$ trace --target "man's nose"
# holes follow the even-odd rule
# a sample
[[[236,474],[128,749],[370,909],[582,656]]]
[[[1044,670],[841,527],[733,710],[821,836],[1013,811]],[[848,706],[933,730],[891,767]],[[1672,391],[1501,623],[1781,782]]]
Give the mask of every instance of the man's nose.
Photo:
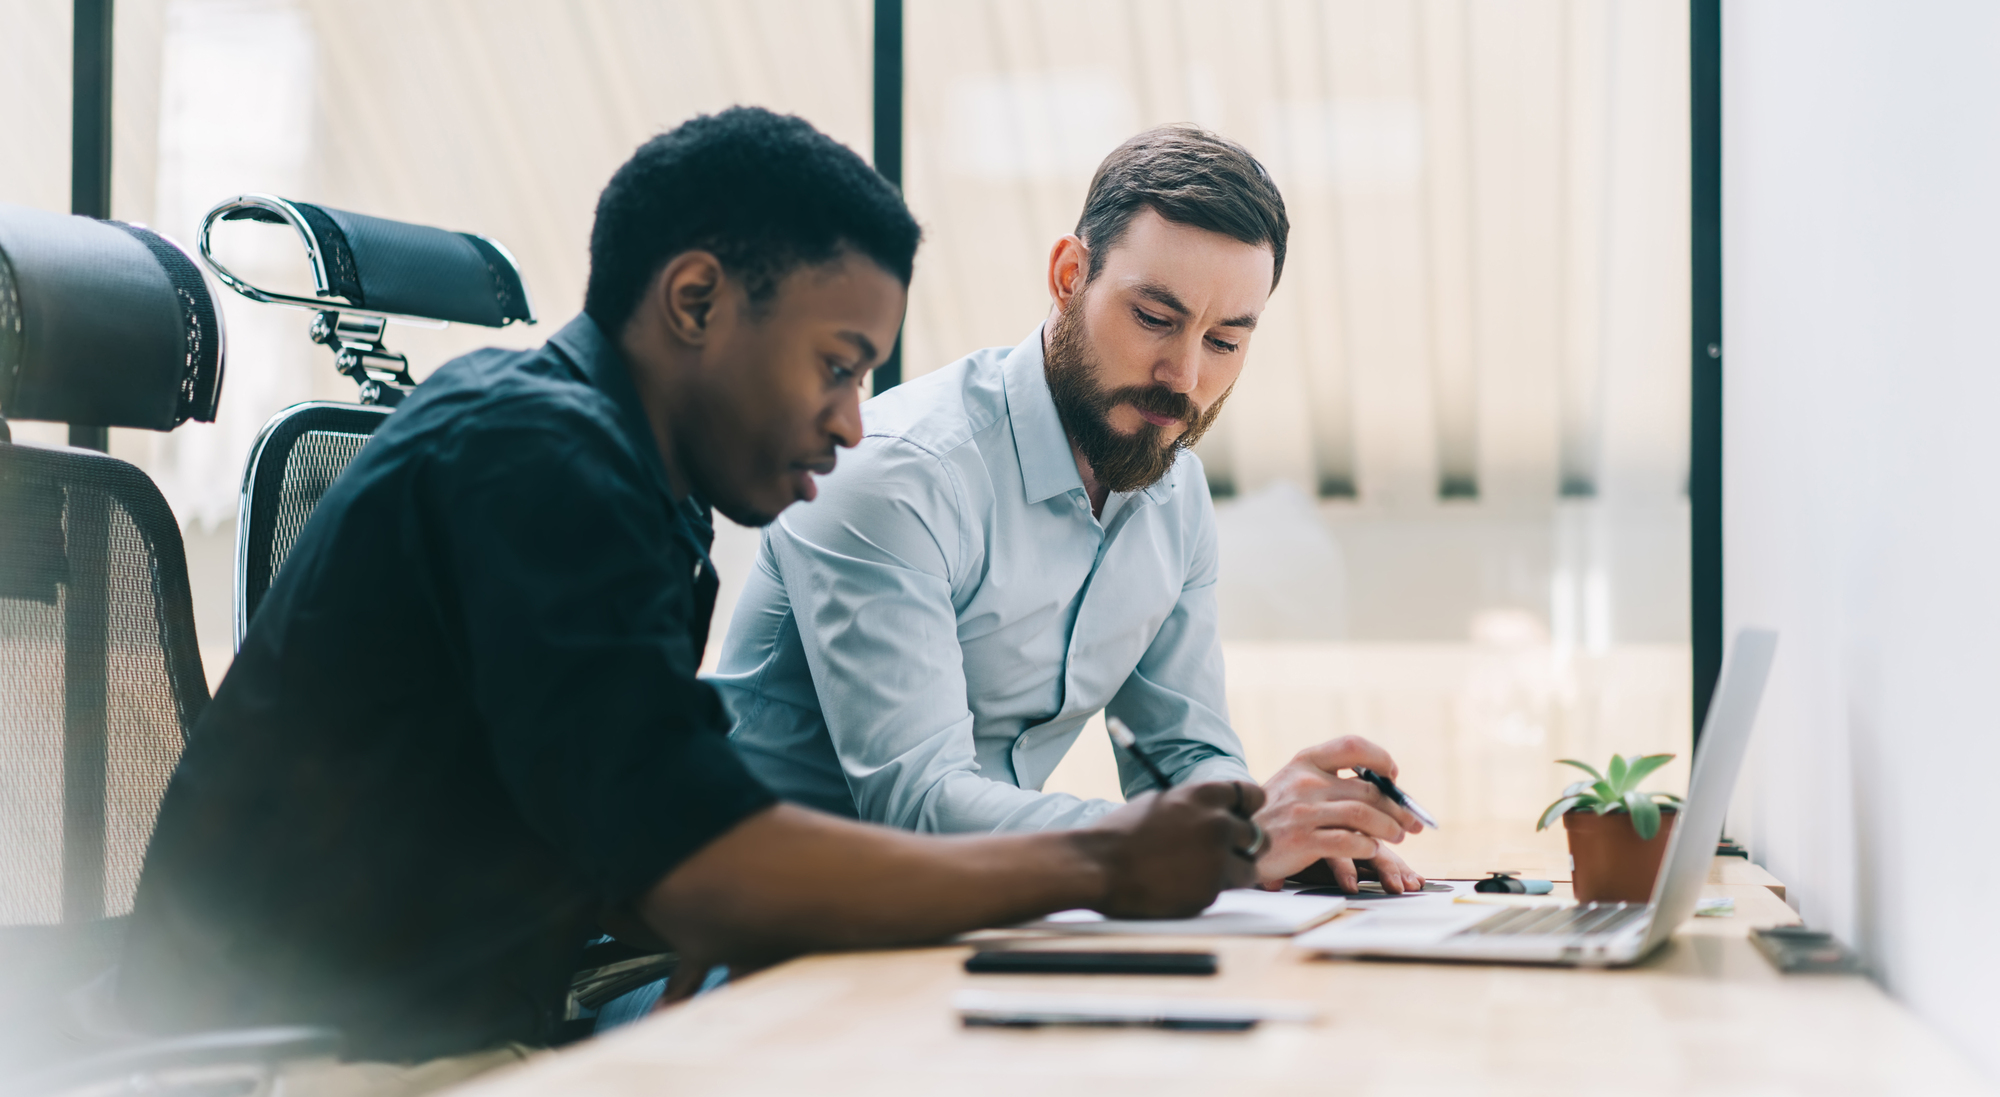
[[[858,391],[850,391],[840,398],[826,424],[826,428],[838,446],[849,448],[857,446],[863,435],[863,426],[860,408],[860,396]]]
[[[1182,395],[1190,393],[1197,387],[1200,373],[1200,340],[1196,339],[1176,348],[1156,363],[1154,378],[1156,382]]]

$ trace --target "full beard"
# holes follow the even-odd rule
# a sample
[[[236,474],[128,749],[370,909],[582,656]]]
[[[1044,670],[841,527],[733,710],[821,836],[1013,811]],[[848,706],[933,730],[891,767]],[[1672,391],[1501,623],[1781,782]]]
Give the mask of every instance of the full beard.
[[[1188,396],[1157,384],[1106,390],[1098,384],[1099,369],[1082,324],[1083,295],[1079,293],[1053,321],[1045,361],[1045,374],[1057,412],[1070,439],[1087,461],[1099,485],[1119,494],[1142,490],[1160,481],[1172,468],[1182,450],[1192,448],[1215,422],[1230,392],[1226,391],[1204,412]],[[1142,420],[1141,429],[1129,435],[1111,425],[1109,414],[1120,405],[1130,405],[1141,411],[1176,419],[1186,428],[1174,439],[1164,438],[1166,428]]]

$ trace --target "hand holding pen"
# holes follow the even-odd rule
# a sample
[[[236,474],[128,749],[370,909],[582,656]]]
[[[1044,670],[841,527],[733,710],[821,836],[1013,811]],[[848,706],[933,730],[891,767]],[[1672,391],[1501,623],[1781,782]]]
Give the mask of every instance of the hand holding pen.
[[[1396,892],[1422,888],[1424,878],[1401,860],[1391,846],[1410,832],[1437,825],[1436,820],[1385,775],[1395,770],[1394,762],[1380,746],[1356,736],[1342,736],[1303,750],[1261,786],[1269,800],[1256,815],[1258,841],[1254,844],[1263,886],[1276,888],[1288,877],[1323,860],[1340,886],[1351,893],[1358,885],[1356,861],[1368,861],[1387,889]],[[1116,744],[1139,763],[1162,789],[1171,781],[1139,745],[1133,732],[1118,718],[1107,716],[1107,728]],[[1356,774],[1352,779],[1339,777],[1342,770]]]
[[[1433,830],[1441,829],[1440,825],[1432,815],[1404,793],[1391,779],[1365,767],[1361,767],[1354,770],[1357,777],[1372,784],[1388,799],[1407,810],[1423,825]]]

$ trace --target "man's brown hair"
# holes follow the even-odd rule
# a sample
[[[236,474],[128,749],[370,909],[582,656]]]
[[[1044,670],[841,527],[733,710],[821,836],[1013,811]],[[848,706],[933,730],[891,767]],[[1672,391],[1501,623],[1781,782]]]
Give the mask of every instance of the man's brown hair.
[[[1075,233],[1090,250],[1089,277],[1099,274],[1106,256],[1141,209],[1150,207],[1169,221],[1220,233],[1248,244],[1269,246],[1274,256],[1273,289],[1283,271],[1289,224],[1282,197],[1265,168],[1243,146],[1194,125],[1176,124],[1154,128],[1128,139],[1105,158],[1094,175]]]

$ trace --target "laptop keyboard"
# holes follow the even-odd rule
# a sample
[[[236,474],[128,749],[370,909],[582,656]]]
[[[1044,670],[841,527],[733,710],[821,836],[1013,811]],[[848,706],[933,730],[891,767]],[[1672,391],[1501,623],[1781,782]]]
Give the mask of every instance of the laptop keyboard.
[[[1614,933],[1646,915],[1648,904],[1628,903],[1587,903],[1569,907],[1513,909],[1460,931],[1459,936],[1511,937],[1540,936],[1571,937]]]

